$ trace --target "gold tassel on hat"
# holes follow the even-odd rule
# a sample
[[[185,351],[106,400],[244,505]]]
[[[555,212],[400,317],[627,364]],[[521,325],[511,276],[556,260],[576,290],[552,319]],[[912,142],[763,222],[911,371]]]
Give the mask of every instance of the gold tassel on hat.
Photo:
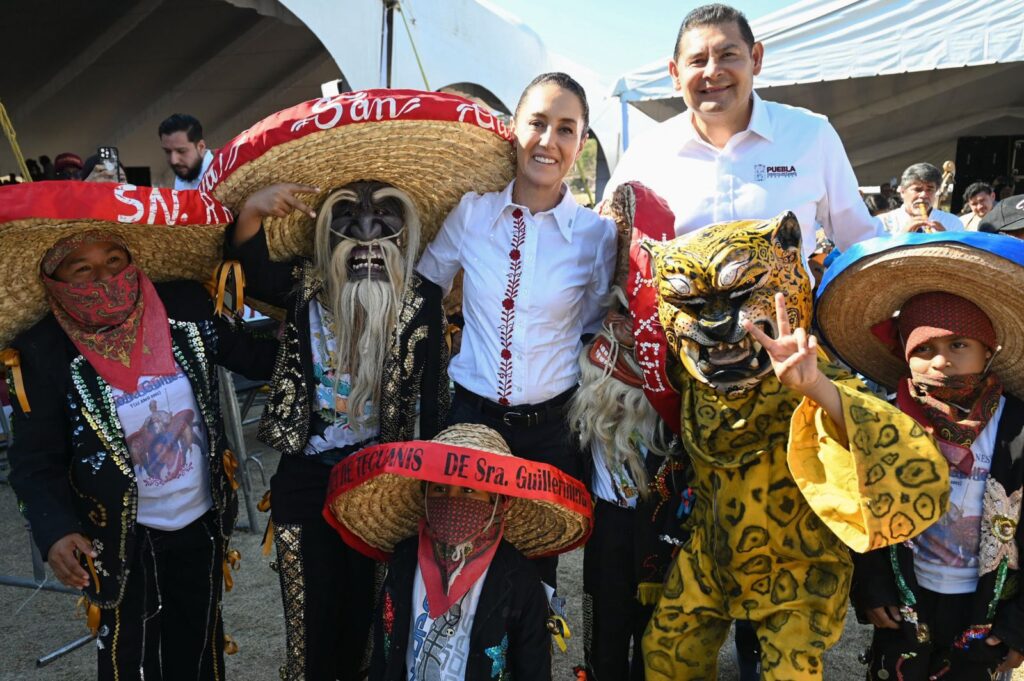
[[[98,634],[100,623],[100,618],[101,612],[99,607],[91,602],[84,595],[79,597],[76,603],[76,609],[80,612],[84,611],[85,613],[87,627],[95,638]]]
[[[239,484],[236,479],[235,475],[239,465],[237,459],[234,454],[230,449],[225,449],[222,455],[222,461],[225,473],[233,490],[238,490]]]
[[[270,554],[271,548],[273,543],[274,531],[273,519],[269,517],[261,545],[262,555],[266,556]],[[271,506],[271,492],[269,489],[257,505],[257,509],[262,512],[266,512],[270,510]]]
[[[566,640],[572,637],[572,635],[567,622],[564,618],[558,615],[550,615],[547,620],[547,628],[561,652],[567,652],[567,645]]]
[[[233,655],[239,652],[239,646],[231,636],[225,633],[224,636],[224,650],[225,654],[229,655]]]
[[[6,348],[0,352],[0,362],[2,362],[12,377],[18,403],[23,413],[27,414],[31,412],[24,385],[23,377],[20,366],[20,353],[12,348]]]
[[[225,591],[230,592],[233,587],[233,581],[232,570],[237,571],[240,567],[241,555],[239,551],[235,549],[230,549],[226,554],[222,564],[222,568],[225,586]]]
[[[215,313],[220,316],[225,316],[225,301],[229,283],[233,283],[232,299],[234,304],[230,312],[239,315],[244,311],[244,289],[245,283],[244,272],[239,261],[233,260],[221,262],[214,271],[212,278],[207,287],[211,295],[215,300]]]

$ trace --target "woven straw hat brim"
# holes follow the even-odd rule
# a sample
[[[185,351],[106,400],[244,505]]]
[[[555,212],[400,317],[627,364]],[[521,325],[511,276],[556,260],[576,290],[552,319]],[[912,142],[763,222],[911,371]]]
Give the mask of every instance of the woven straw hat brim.
[[[252,193],[274,183],[287,182],[307,184],[321,189],[320,194],[302,196],[316,210],[333,190],[355,181],[372,180],[389,183],[407,193],[417,208],[422,225],[420,251],[436,236],[446,216],[466,192],[483,193],[503,189],[513,177],[514,169],[511,144],[492,132],[473,125],[451,121],[421,120],[390,120],[377,122],[346,125],[317,132],[274,146],[225,177],[211,190],[217,199],[237,212]],[[271,259],[281,261],[312,253],[314,222],[309,216],[294,212],[285,218],[267,218],[264,222]]]
[[[889,388],[894,388],[900,379],[908,375],[907,365],[870,331],[873,326],[890,318],[914,295],[932,291],[952,293],[969,300],[979,306],[991,320],[1002,348],[993,361],[992,368],[1010,393],[1024,398],[1024,295],[1024,243],[1007,236],[981,233],[960,233],[955,235],[915,234],[869,240],[852,248],[833,263],[822,282],[816,305],[815,321],[823,341],[834,350],[839,358],[859,373]]]
[[[391,553],[397,543],[418,533],[419,522],[424,514],[423,480],[387,473],[366,481],[358,487],[338,497],[332,504],[332,511],[335,517],[367,544],[386,553]],[[504,538],[527,557],[554,555],[577,545],[589,533],[589,520],[575,513],[553,503],[512,497],[505,513]]]
[[[424,514],[423,478],[411,473],[407,476],[393,473],[384,473],[369,479],[334,499],[331,510],[335,518],[367,545],[385,553],[391,553],[397,543],[418,533],[419,522]],[[590,519],[556,503],[512,496],[509,500],[505,513],[504,539],[508,541],[527,557],[553,555],[574,547],[586,539],[590,530]],[[505,441],[492,429],[475,424],[456,424],[443,430],[432,442],[459,446],[506,457],[512,456]]]
[[[225,226],[209,225],[195,226],[179,225],[171,227],[156,225],[124,224],[102,220],[72,220],[26,219],[0,223],[0,347],[6,347],[16,335],[36,323],[49,311],[44,288],[40,280],[39,264],[46,251],[62,238],[82,231],[99,230],[115,233],[125,240],[135,264],[154,282],[185,279],[207,282],[222,259]]]

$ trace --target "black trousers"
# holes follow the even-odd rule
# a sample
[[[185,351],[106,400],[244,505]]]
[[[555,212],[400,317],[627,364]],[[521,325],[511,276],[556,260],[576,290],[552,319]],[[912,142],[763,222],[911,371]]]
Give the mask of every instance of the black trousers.
[[[983,639],[972,641],[966,649],[956,648],[953,644],[972,623],[967,620],[974,594],[941,594],[920,588],[916,608],[920,622],[928,623],[930,631],[930,642],[918,643],[907,629],[875,629],[871,643],[868,679],[902,679],[906,681],[925,681],[932,675],[941,674],[942,681],[990,681],[993,671],[1007,654],[1009,648],[1004,644],[989,646]]]
[[[583,475],[582,458],[577,448],[572,445],[564,416],[532,427],[513,427],[505,424],[501,419],[481,412],[478,408],[464,400],[456,393],[448,417],[447,425],[464,423],[485,425],[498,432],[504,438],[514,456],[552,465],[578,479]],[[556,587],[558,557],[533,559],[542,580],[551,587]]]
[[[623,508],[598,498],[594,510],[594,529],[585,547],[583,572],[585,620],[589,625],[585,641],[585,656],[590,678],[594,681],[644,681],[644,665],[640,645],[645,628],[653,612],[653,605],[642,605],[637,599],[638,580],[634,566],[635,510]]]
[[[122,600],[116,608],[101,610],[98,646],[98,677],[101,681],[114,680],[175,681],[179,679],[219,680],[224,678],[224,641],[221,614],[223,542],[219,535],[215,512],[211,511],[182,529],[169,532],[138,526],[134,553]]]
[[[273,521],[286,630],[286,656],[281,678],[286,680],[328,681],[361,679],[368,664],[368,639],[371,625],[375,590],[375,562],[346,545],[336,531],[321,516],[331,468],[317,460],[283,455],[277,472],[271,479]]]

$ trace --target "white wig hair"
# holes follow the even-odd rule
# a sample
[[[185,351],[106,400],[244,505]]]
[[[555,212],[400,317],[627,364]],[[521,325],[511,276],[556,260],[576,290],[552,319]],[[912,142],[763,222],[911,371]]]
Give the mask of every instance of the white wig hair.
[[[612,377],[611,370],[595,366],[588,360],[592,342],[583,348],[579,360],[581,375],[580,386],[570,404],[568,419],[572,431],[579,435],[581,444],[587,448],[599,443],[606,462],[610,468],[626,465],[642,496],[647,497],[649,479],[643,455],[638,448],[638,443],[642,443],[652,455],[669,456],[671,438],[663,424],[662,420],[642,389],[630,386]],[[643,375],[631,352],[618,344],[613,333],[606,327],[597,334],[607,339],[613,349],[613,357],[621,353],[637,375]],[[619,287],[614,287],[604,302],[608,308],[617,302],[626,306],[624,294]]]

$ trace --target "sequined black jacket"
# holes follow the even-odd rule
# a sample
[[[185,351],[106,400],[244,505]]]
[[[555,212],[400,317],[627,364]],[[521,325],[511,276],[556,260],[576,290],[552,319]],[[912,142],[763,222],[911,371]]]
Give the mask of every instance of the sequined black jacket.
[[[1004,392],[1005,402],[996,433],[996,439],[989,476],[1011,500],[1018,493],[1016,513],[1009,517],[1001,517],[986,505],[983,515],[991,522],[993,537],[982,537],[983,546],[986,541],[1007,544],[1007,570],[994,569],[980,578],[970,605],[969,621],[975,625],[992,624],[991,633],[1015,650],[1024,652],[1024,589],[1020,583],[1021,573],[1018,564],[1024,548],[1024,525],[1020,521],[1020,494],[1024,484],[1024,401]],[[906,543],[853,556],[855,567],[851,592],[851,600],[862,622],[867,624],[866,609],[905,604],[908,590],[916,598],[920,588],[915,577],[913,551]],[[900,625],[912,641],[920,634],[912,623],[905,622]],[[987,528],[983,520],[982,533]]]
[[[246,295],[286,310],[286,319],[271,384],[271,391],[258,431],[259,440],[287,455],[302,455],[310,436],[316,403],[309,320],[309,304],[323,286],[311,262],[301,258],[286,262],[271,262],[263,229],[241,246],[232,246],[233,228],[228,230],[225,257],[240,260],[245,273]],[[431,438],[439,431],[447,415],[450,398],[447,376],[448,351],[444,338],[446,323],[442,307],[442,290],[436,285],[415,275],[402,300],[398,322],[385,363],[379,409],[381,442]]]
[[[534,565],[510,544],[502,540],[485,575],[470,634],[469,655],[465,663],[465,681],[490,680],[535,680],[551,678],[551,637],[547,630],[548,605],[542,583]],[[374,681],[403,681],[407,679],[406,658],[411,628],[413,589],[417,565],[418,537],[413,537],[397,544],[390,561],[374,623],[374,639],[369,680]]]
[[[19,354],[29,414],[22,411],[17,399],[12,399],[14,437],[9,453],[11,467],[10,482],[31,525],[33,536],[44,558],[57,540],[76,531],[91,540],[98,555],[94,562],[97,578],[84,591],[90,601],[102,607],[115,607],[120,601],[135,543],[138,493],[131,457],[108,386],[73,345],[51,313],[11,342]],[[226,446],[220,415],[216,363],[258,380],[269,376],[278,343],[271,339],[255,339],[233,331],[226,322],[214,317],[211,299],[199,284],[185,280],[155,285],[170,320],[172,345],[176,359],[189,380],[208,433],[211,493],[226,547],[237,512],[237,497],[225,473],[222,459]],[[12,396],[16,396],[15,387],[8,377]]]

